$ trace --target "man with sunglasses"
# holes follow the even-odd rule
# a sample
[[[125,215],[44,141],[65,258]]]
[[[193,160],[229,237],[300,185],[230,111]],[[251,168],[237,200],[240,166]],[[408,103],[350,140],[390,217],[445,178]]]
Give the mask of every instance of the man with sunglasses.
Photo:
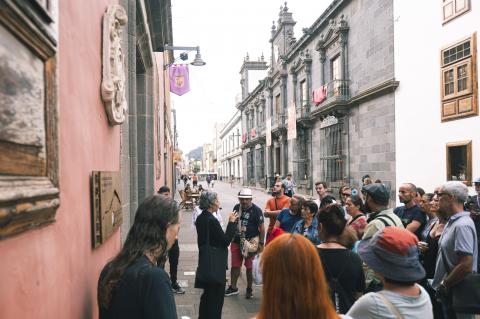
[[[445,318],[474,318],[474,314],[466,314],[454,313],[450,291],[467,276],[470,272],[476,272],[477,268],[478,251],[477,236],[474,224],[468,212],[464,211],[464,204],[467,200],[468,196],[468,189],[466,185],[458,181],[451,181],[442,185],[435,194],[434,199],[439,199],[439,213],[449,217],[449,218],[438,244],[439,248],[435,271],[432,286],[437,292],[438,298],[442,301],[442,305]]]

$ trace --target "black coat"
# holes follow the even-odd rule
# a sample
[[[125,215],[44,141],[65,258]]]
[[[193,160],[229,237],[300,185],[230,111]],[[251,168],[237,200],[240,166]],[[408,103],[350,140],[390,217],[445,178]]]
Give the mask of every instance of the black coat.
[[[208,211],[204,210],[197,218],[195,223],[197,232],[197,243],[199,247],[205,244],[207,239],[207,228],[209,231],[209,236],[210,246],[222,248],[222,247],[227,250],[235,234],[236,228],[236,223],[232,222],[228,223],[226,231],[224,232],[220,224],[216,218]],[[196,277],[195,282],[195,288],[204,288],[204,283],[200,282]],[[227,261],[225,261],[225,265],[227,265]]]

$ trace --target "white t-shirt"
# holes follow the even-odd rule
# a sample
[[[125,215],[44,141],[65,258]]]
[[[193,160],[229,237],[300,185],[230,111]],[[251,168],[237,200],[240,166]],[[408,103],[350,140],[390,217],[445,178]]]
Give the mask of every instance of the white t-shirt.
[[[418,285],[415,285],[420,288],[420,294],[414,297],[402,295],[391,291],[384,290],[378,293],[368,293],[357,300],[347,313],[347,315],[355,318],[370,319],[397,319],[396,316],[384,302],[382,298],[377,294],[381,293],[390,301],[404,318],[415,319],[433,319],[433,314],[432,305],[428,294],[425,289]]]

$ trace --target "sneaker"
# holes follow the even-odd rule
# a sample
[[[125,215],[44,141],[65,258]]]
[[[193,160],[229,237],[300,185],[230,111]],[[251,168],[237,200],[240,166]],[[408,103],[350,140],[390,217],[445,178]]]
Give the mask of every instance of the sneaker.
[[[233,289],[230,285],[229,287],[225,292],[225,296],[239,295],[237,294],[239,294],[238,287],[237,289]]]
[[[185,294],[185,290],[181,287],[180,286],[178,283],[179,282],[174,282],[176,283],[173,283],[171,287],[172,287],[172,291],[177,294]]]
[[[246,299],[250,299],[253,298],[252,288],[248,288],[246,289],[246,293],[245,297]]]

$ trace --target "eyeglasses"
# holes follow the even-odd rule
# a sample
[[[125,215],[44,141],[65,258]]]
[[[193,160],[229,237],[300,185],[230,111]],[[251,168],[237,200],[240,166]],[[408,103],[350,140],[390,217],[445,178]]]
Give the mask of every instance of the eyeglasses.
[[[434,192],[435,195],[439,198],[443,196],[444,195],[448,194],[449,193],[441,192]]]
[[[344,196],[348,196],[347,197],[352,195],[348,193],[343,193],[340,195]]]

